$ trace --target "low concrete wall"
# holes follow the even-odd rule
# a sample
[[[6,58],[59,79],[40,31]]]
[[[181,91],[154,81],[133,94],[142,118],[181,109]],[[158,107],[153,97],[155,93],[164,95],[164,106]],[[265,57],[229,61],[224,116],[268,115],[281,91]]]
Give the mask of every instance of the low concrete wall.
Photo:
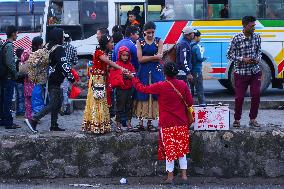
[[[76,132],[67,132],[65,133],[46,133],[31,135],[11,136],[0,136],[0,177],[4,178],[47,178],[70,177],[87,177],[104,176],[108,177],[117,176],[146,176],[164,174],[164,161],[157,161],[157,133],[150,133],[146,132],[117,134],[113,133],[105,135],[97,136]],[[284,176],[284,131],[279,130],[267,131],[252,131],[237,130],[225,132],[191,132],[191,151],[188,174],[195,175],[225,177],[245,177],[254,176],[275,177]]]

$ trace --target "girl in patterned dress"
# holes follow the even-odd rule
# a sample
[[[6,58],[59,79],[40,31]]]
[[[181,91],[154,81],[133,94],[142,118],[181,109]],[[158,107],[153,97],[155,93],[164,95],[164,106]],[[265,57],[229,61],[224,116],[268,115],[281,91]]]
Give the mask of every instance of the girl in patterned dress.
[[[96,134],[101,134],[109,132],[111,131],[110,122],[109,107],[110,103],[109,99],[108,90],[107,90],[109,85],[107,75],[108,77],[108,66],[111,66],[117,69],[121,69],[124,73],[127,70],[119,66],[113,62],[109,60],[108,56],[108,52],[112,50],[113,46],[111,37],[106,34],[101,37],[99,41],[99,48],[97,48],[93,57],[93,63],[92,67],[90,71],[90,78],[89,82],[88,91],[82,127],[82,130]]]
[[[164,67],[164,72],[166,76],[166,81],[162,81],[149,85],[143,85],[138,78],[134,77],[132,74],[128,74],[128,77],[132,78],[133,84],[137,91],[149,94],[153,94],[157,95],[158,99],[159,111],[159,127],[158,154],[158,160],[166,160],[166,171],[168,172],[168,176],[165,183],[172,183],[173,181],[174,160],[179,160],[181,172],[182,179],[187,182],[187,176],[186,172],[187,168],[187,161],[186,156],[189,152],[189,133],[188,129],[189,125],[189,120],[187,116],[185,101],[189,106],[193,106],[193,100],[191,94],[187,85],[184,81],[176,79],[176,75],[178,74],[178,70],[174,62],[167,62]],[[183,100],[177,92],[178,91],[182,94]]]

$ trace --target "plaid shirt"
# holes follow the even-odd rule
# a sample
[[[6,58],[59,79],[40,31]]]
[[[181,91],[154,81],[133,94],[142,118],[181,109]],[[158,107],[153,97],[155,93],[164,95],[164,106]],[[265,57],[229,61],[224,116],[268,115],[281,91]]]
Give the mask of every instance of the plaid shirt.
[[[78,63],[78,60],[77,51],[76,47],[75,47],[68,42],[64,42],[63,46],[65,50],[66,54],[66,57],[69,64],[70,62],[70,64],[72,67]]]
[[[257,73],[260,72],[260,68],[258,63],[252,64],[247,64],[243,62],[243,58],[252,58],[258,60],[260,63],[261,57],[261,39],[259,34],[257,34],[253,33],[250,37],[246,37],[243,32],[242,32],[233,37],[231,41],[229,48],[228,47],[227,57],[234,65],[235,73],[239,74],[240,75],[252,75]]]

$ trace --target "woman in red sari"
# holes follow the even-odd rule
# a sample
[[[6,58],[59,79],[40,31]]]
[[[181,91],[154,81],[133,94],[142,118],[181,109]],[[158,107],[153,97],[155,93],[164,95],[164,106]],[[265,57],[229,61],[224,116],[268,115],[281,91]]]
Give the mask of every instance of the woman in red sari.
[[[165,183],[172,183],[173,181],[174,160],[179,160],[180,167],[182,180],[187,181],[187,176],[186,172],[187,168],[187,161],[186,156],[189,152],[189,134],[188,127],[190,126],[186,111],[186,106],[184,100],[189,106],[193,106],[193,101],[192,96],[187,85],[184,81],[176,79],[176,75],[178,74],[178,70],[175,63],[171,62],[167,62],[164,67],[164,72],[166,76],[166,81],[163,81],[146,86],[141,83],[138,78],[135,77],[131,74],[127,74],[132,80],[134,87],[140,92],[148,94],[155,94],[158,96],[159,116],[159,134],[158,157],[159,160],[166,160],[166,171],[168,172],[168,176]],[[181,93],[182,97],[178,94],[176,90]]]

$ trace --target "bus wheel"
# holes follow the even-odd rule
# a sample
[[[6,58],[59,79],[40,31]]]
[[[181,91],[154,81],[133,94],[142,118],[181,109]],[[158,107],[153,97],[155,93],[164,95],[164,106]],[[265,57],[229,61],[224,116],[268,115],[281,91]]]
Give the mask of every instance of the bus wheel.
[[[227,89],[230,89],[231,86],[230,81],[229,79],[220,79],[218,80],[221,85]]]
[[[260,68],[262,73],[261,80],[261,93],[265,92],[266,90],[269,86],[271,82],[272,75],[271,70],[267,62],[263,59],[262,59],[260,63]],[[232,66],[229,73],[230,83],[230,84],[232,87],[232,89],[235,89],[234,76],[234,67]],[[249,95],[249,88],[251,87],[248,87],[247,95]]]

